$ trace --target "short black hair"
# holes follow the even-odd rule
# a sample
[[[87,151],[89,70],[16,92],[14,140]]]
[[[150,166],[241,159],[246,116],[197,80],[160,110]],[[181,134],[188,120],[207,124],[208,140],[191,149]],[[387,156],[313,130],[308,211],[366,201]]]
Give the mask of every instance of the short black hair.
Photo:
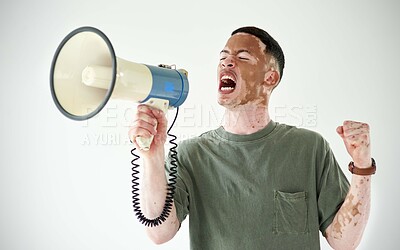
[[[238,33],[246,33],[254,36],[261,40],[266,46],[266,53],[269,54],[274,57],[277,61],[279,67],[280,79],[282,78],[285,61],[284,54],[282,50],[282,49],[278,43],[270,34],[263,30],[259,28],[252,26],[245,26],[247,27],[243,27],[239,28],[232,32],[232,36]]]

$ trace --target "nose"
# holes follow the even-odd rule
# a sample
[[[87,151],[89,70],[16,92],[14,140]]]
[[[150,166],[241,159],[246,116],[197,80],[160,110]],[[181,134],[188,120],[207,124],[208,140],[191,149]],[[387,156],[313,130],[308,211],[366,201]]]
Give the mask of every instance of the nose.
[[[235,61],[231,58],[233,57],[229,56],[225,58],[226,59],[221,60],[221,64],[223,68],[234,68],[235,66]]]

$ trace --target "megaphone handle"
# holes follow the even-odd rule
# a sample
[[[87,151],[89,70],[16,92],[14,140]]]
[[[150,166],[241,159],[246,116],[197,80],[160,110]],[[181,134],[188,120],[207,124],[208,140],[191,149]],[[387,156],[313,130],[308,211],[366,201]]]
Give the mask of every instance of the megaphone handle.
[[[144,104],[154,108],[156,108],[161,110],[165,113],[167,112],[169,105],[169,101],[167,100],[155,98],[151,98],[146,102],[142,104]],[[152,136],[148,137],[136,137],[136,141],[138,145],[141,150],[148,151],[150,148],[150,146],[154,138],[153,134]]]
[[[138,137],[137,136],[136,141],[138,145],[141,150],[148,151],[150,148],[150,146],[154,138],[154,136],[152,135],[149,137]]]

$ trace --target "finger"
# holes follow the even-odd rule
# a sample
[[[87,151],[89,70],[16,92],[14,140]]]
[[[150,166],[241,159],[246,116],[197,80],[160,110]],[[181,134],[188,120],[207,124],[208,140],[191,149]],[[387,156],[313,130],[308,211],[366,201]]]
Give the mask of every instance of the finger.
[[[355,136],[365,134],[369,134],[369,130],[365,128],[357,128],[355,129],[345,129],[344,132],[343,131],[345,137],[351,136]]]
[[[141,120],[153,126],[156,126],[158,122],[157,123],[157,119],[152,115],[152,113],[149,114],[149,113],[138,111],[135,115],[135,116],[133,120],[133,124],[134,123]]]
[[[153,108],[151,106],[143,104],[139,104],[137,107],[137,109],[138,111],[150,114],[152,114],[152,110]]]
[[[343,127],[345,128],[349,128],[353,127],[353,126],[355,122],[356,121],[346,120],[343,122]]]
[[[162,115],[164,115],[164,112],[159,109],[148,105],[142,104],[140,105],[138,105],[138,111],[146,113],[157,118],[161,118]]]
[[[138,137],[142,137],[147,138],[151,136],[150,132],[146,130],[141,128],[133,127],[128,132],[128,136],[131,142],[136,142],[136,138]]]
[[[347,120],[343,122],[343,127],[346,128],[368,128],[369,130],[369,125],[366,123],[354,121]]]
[[[363,134],[367,135],[367,138],[369,138],[369,125],[365,123],[350,121],[344,121],[343,126],[343,134],[345,138],[349,140],[353,139],[354,140],[359,137],[365,135]]]
[[[147,131],[150,135],[154,135],[157,134],[157,130],[156,127],[157,127],[154,123],[150,123],[146,121],[143,119],[138,119],[133,122],[132,128],[137,128],[138,131],[143,131],[143,130]]]
[[[166,133],[168,122],[166,118],[166,115],[162,110],[146,105],[143,104],[138,106],[138,110],[147,114],[150,116],[155,118],[157,123],[157,130],[162,132],[165,131]]]
[[[368,147],[370,143],[369,136],[368,134],[361,134],[359,135],[355,135],[347,136],[345,139],[347,142],[349,144],[356,147],[359,146],[366,146]]]

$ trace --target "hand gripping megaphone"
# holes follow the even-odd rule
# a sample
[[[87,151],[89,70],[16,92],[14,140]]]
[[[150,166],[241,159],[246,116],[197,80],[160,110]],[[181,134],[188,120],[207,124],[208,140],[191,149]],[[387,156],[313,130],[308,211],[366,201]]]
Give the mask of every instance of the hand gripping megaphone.
[[[74,120],[88,120],[100,112],[111,98],[127,100],[152,106],[166,112],[168,108],[178,107],[184,103],[188,94],[189,86],[186,70],[180,69],[176,70],[170,67],[160,66],[153,66],[132,62],[116,57],[112,44],[104,33],[94,27],[81,27],[68,34],[62,41],[57,49],[51,66],[50,83],[51,91],[54,102],[63,115]],[[137,143],[141,149],[148,150],[153,139],[154,138],[137,138]]]

